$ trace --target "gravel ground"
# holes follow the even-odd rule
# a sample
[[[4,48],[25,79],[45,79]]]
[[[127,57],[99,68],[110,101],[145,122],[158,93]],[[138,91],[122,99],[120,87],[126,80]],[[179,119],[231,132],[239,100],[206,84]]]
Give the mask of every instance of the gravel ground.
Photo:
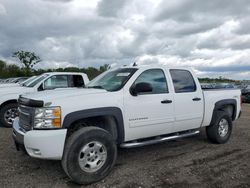
[[[208,142],[203,129],[200,135],[193,137],[135,149],[119,149],[117,163],[112,173],[104,180],[98,183],[85,187],[121,187],[125,188],[144,187],[209,187],[250,187],[250,105],[244,105],[242,117],[235,124],[232,137],[228,143],[223,145],[215,145]],[[34,159],[27,156],[21,152],[16,152],[11,136],[11,129],[4,128],[0,127],[0,187],[78,187],[65,174],[62,169],[59,161],[50,161]]]

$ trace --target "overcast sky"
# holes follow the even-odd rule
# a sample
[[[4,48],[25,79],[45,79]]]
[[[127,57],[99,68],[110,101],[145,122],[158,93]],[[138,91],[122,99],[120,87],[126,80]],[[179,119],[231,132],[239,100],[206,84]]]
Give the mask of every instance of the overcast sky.
[[[71,66],[83,67],[92,66],[99,66],[104,64],[117,65],[129,65],[135,61],[145,64],[163,64],[171,66],[192,66],[200,76],[222,76],[239,79],[250,79],[250,0],[211,0],[207,1],[199,0],[95,0],[0,0],[0,58],[10,63],[17,61],[11,57],[13,52],[19,50],[33,51],[39,55],[43,61],[35,68],[48,67],[53,68]]]

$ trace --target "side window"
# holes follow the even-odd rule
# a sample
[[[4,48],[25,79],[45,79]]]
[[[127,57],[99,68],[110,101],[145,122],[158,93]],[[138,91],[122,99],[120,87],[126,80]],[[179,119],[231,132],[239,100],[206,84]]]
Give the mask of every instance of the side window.
[[[81,75],[75,75],[71,76],[70,82],[71,82],[70,86],[73,87],[84,87],[85,86],[83,78]]]
[[[179,70],[171,69],[170,72],[174,86],[175,91],[176,93],[191,92],[195,92],[197,87],[196,86],[195,82],[192,75],[189,71],[185,70]]]
[[[44,89],[46,90],[48,89],[63,88],[69,87],[68,80],[68,76],[66,75],[57,75],[53,76],[47,79],[44,83]]]
[[[133,85],[140,83],[148,83],[152,85],[153,91],[146,94],[153,94],[168,93],[168,89],[166,80],[164,72],[160,69],[150,69],[152,70],[147,70],[142,73],[136,80]]]

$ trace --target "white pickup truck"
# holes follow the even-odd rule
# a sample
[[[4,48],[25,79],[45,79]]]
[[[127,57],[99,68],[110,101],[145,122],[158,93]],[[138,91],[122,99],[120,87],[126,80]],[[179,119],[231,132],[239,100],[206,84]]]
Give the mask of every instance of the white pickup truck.
[[[0,125],[7,127],[12,127],[12,124],[15,118],[18,114],[17,108],[18,104],[17,102],[19,95],[32,92],[37,92],[59,88],[78,87],[82,87],[89,82],[88,76],[84,73],[64,72],[52,72],[48,73],[45,73],[39,76],[30,78],[22,84],[18,85],[10,85],[6,87],[0,87]]]
[[[36,158],[61,160],[63,169],[72,180],[80,184],[89,184],[100,180],[109,174],[116,161],[117,153],[117,146],[128,148],[147,145],[169,140],[191,136],[197,134],[202,127],[206,127],[207,136],[210,141],[219,144],[227,142],[231,134],[233,126],[232,122],[239,118],[241,110],[241,91],[236,89],[226,90],[202,90],[198,80],[191,69],[171,68],[159,66],[150,66],[140,67],[134,66],[109,70],[91,81],[86,88],[55,91],[49,91],[19,96],[19,118],[15,119],[13,126],[13,136],[17,149],[22,148],[31,156]]]

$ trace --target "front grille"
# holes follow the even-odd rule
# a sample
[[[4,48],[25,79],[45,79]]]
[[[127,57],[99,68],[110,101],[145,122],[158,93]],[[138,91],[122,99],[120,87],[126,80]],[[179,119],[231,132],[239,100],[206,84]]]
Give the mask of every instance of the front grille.
[[[32,122],[34,114],[34,108],[29,107],[25,106],[19,105],[19,121],[20,127],[27,131],[31,130],[32,128]]]

